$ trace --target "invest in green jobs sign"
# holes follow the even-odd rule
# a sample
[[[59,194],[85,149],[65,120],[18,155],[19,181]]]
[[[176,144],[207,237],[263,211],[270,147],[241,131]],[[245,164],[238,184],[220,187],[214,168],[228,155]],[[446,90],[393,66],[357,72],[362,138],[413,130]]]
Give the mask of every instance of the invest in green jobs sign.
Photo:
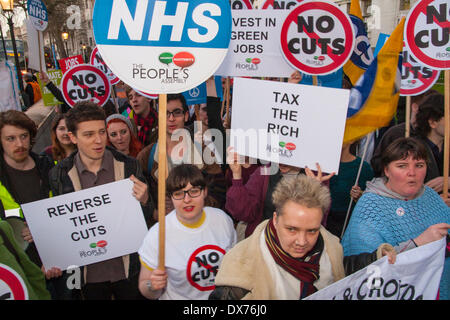
[[[54,106],[59,104],[63,103],[60,101],[54,96],[40,79],[39,75],[38,78],[38,82],[41,90],[43,101],[45,106]],[[47,74],[49,79],[54,83],[56,87],[59,87],[63,75],[61,70],[57,69],[58,70],[47,70]]]

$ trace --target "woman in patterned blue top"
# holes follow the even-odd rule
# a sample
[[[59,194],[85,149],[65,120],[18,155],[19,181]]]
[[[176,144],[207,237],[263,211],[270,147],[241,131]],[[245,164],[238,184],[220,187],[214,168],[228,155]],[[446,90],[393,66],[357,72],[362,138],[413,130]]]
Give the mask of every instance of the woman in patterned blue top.
[[[429,187],[423,186],[427,167],[427,152],[422,143],[413,138],[402,138],[394,141],[386,148],[381,159],[384,176],[367,183],[367,189],[357,203],[342,241],[345,256],[374,251],[382,243],[388,243],[392,245],[400,252],[440,239],[446,236],[448,241],[448,230],[450,226],[450,209],[439,195]],[[440,287],[440,299],[450,299],[450,258],[447,251]]]

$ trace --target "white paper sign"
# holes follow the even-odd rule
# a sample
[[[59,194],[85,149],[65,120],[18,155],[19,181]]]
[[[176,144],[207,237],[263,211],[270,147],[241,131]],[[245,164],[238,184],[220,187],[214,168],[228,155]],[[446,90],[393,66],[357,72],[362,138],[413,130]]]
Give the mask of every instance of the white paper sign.
[[[42,32],[38,32],[33,26],[32,20],[28,19],[26,21],[27,25],[28,39],[27,44],[28,42],[28,55],[29,59],[28,64],[28,68],[36,70],[41,70],[46,72],[46,67],[44,51],[44,41]],[[40,48],[39,44],[38,37],[40,38]],[[39,55],[39,49],[42,52]],[[41,59],[39,62],[39,58]]]
[[[57,267],[64,271],[71,266],[82,266],[137,252],[148,230],[145,221],[140,204],[132,194],[133,183],[129,178],[116,182],[22,205],[24,214],[40,256],[45,268]]]
[[[329,173],[338,172],[349,98],[349,90],[320,87],[270,81],[239,78],[235,78],[233,89],[233,105],[231,138],[230,143],[238,154],[273,162],[285,164],[303,168],[307,166],[314,170],[318,162],[323,171]]]
[[[402,253],[397,256],[395,264],[389,264],[386,257],[376,261],[367,267],[325,288],[306,298],[305,300],[417,300],[434,300],[436,299],[444,264],[446,239],[439,240]]]
[[[285,60],[280,49],[280,34],[282,25],[289,11],[281,10],[232,10],[232,30],[231,39],[227,54],[224,61],[220,67],[216,72],[217,75],[226,76],[276,77],[288,77],[293,73],[294,69]]]

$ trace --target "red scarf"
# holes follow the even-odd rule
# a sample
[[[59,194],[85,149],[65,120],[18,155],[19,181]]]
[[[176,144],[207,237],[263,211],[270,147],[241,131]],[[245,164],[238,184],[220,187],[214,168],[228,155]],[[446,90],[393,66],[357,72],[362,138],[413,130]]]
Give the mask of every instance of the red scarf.
[[[303,258],[294,258],[285,251],[281,247],[277,233],[273,223],[273,219],[270,219],[265,229],[265,240],[268,248],[275,262],[300,281],[300,299],[302,299],[317,291],[313,284],[317,280],[319,279],[319,267],[320,269],[319,261],[324,248],[324,244],[322,236],[320,234],[315,245],[312,250],[307,253]]]

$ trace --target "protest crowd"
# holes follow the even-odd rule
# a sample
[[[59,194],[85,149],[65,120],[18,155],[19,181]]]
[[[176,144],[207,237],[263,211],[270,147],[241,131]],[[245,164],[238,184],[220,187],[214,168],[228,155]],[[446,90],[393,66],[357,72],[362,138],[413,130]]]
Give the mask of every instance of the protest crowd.
[[[411,113],[406,115],[406,97],[395,98],[394,114],[385,125],[377,128],[375,133],[340,143],[339,173],[325,171],[318,159],[312,167],[264,161],[239,152],[228,138],[235,127],[234,79],[211,77],[205,81],[205,102],[190,105],[184,93],[168,93],[165,103],[165,132],[160,132],[161,97],[150,97],[121,80],[110,87],[115,94],[102,104],[87,100],[71,103],[62,89],[53,82],[45,71],[30,69],[24,78],[26,102],[21,109],[0,111],[0,264],[12,269],[23,279],[29,299],[44,300],[235,300],[246,299],[269,300],[296,300],[303,299],[363,269],[382,258],[394,267],[400,255],[442,239],[446,241],[444,262],[435,299],[450,300],[450,199],[445,159],[444,140],[446,126],[444,112],[446,95],[432,88],[411,98]],[[130,189],[121,191],[125,202],[125,192],[131,192],[146,232],[133,252],[73,268],[46,264],[39,241],[43,235],[34,229],[37,217],[28,223],[28,214],[22,205],[66,195],[124,180],[130,179]],[[105,225],[89,228],[98,218],[88,213],[115,200],[92,193],[92,197],[42,211],[52,220],[65,215],[82,226],[71,235],[73,242],[95,239],[97,253],[114,243],[101,244],[102,236],[111,232]],[[44,87],[60,101],[47,133],[52,143],[36,153],[31,150],[36,141],[38,125],[26,114],[42,97]],[[282,85],[301,86],[304,75],[295,70],[288,78],[257,78]],[[351,92],[360,85],[343,70],[339,89]],[[160,265],[160,211],[165,215],[164,265]],[[158,185],[165,184],[165,201],[161,202]],[[71,218],[75,209],[85,213],[84,218]],[[321,136],[321,123],[316,123],[314,135]],[[114,223],[121,227],[129,211]],[[121,242],[133,234],[123,234],[114,242]],[[51,240],[53,230],[48,228],[44,235]],[[163,165],[160,155],[165,150],[166,159]]]

